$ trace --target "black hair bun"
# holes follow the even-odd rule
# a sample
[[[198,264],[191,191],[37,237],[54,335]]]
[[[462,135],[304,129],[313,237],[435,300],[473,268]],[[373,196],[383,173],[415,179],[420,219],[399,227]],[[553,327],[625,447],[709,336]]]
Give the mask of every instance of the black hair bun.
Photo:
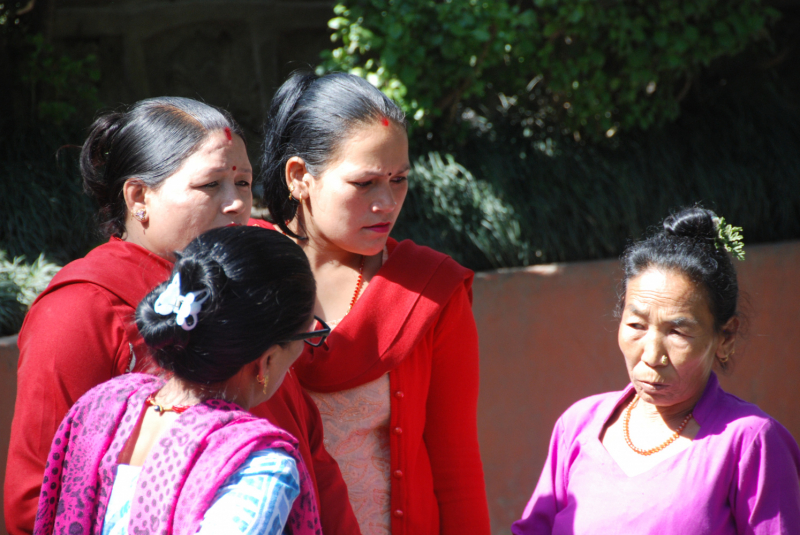
[[[155,304],[158,298],[167,288],[172,281],[171,279],[160,285],[144,299],[137,312],[137,325],[142,336],[148,345],[155,349],[160,349],[162,358],[165,362],[159,363],[167,369],[174,370],[176,357],[188,344],[192,330],[186,330],[176,322],[177,314],[163,315],[155,311]],[[214,302],[217,298],[213,290],[225,283],[217,279],[225,274],[213,258],[205,257],[200,258],[191,256],[184,258],[180,253],[176,253],[175,273],[180,273],[180,294],[184,296],[189,292],[206,292],[207,296],[196,319],[197,323],[214,308]]]
[[[176,314],[162,315],[155,311],[154,307],[157,299],[168,286],[169,281],[160,285],[150,294],[143,301],[137,309],[136,319],[138,330],[150,348],[164,350],[169,354],[171,349],[180,350],[184,348],[188,342],[190,333],[176,324]]]
[[[664,230],[668,236],[672,235],[679,237],[691,238],[697,240],[715,240],[718,234],[715,221],[716,215],[713,211],[698,207],[691,207],[683,210],[666,218],[663,223]]]

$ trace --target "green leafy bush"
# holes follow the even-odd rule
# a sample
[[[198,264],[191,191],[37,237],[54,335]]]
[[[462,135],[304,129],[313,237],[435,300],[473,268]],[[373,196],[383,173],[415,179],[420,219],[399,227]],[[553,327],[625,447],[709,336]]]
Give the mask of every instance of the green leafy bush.
[[[490,124],[497,112],[508,113],[512,109],[525,136],[541,139],[564,133],[597,139],[634,129],[646,129],[677,118],[679,104],[701,69],[717,58],[738,53],[749,43],[766,35],[765,26],[779,14],[756,0],[697,0],[689,3],[678,0],[498,0],[494,1],[372,0],[347,0],[339,3],[329,24],[338,47],[324,55],[322,70],[344,70],[365,77],[401,105],[427,138],[452,138],[455,121],[462,118],[468,123]]]
[[[529,260],[529,246],[521,237],[520,218],[511,205],[500,197],[491,183],[485,180],[477,180],[467,169],[455,162],[452,155],[443,156],[435,152],[416,161],[410,174],[408,198],[404,207],[402,232],[423,243],[446,243],[447,251],[459,251],[458,258],[469,264],[479,264],[494,267],[527,264]]]
[[[26,312],[35,299],[47,286],[60,267],[45,260],[44,255],[40,255],[31,265],[25,264],[25,257],[18,257],[8,261],[5,251],[0,250],[0,336],[10,335],[18,332],[22,324]]]
[[[22,67],[21,80],[30,90],[31,118],[32,122],[39,121],[60,125],[76,117],[80,107],[92,113],[100,107],[97,85],[100,75],[96,56],[90,54],[78,60],[57,52],[52,44],[48,43],[41,33],[25,36],[25,42],[29,49],[27,60]]]
[[[657,224],[675,208],[700,203],[717,211],[731,223],[742,228],[746,244],[800,238],[800,109],[792,102],[788,87],[753,76],[751,72],[742,71],[741,78],[722,85],[708,80],[697,83],[704,96],[695,95],[684,105],[684,112],[673,124],[636,135],[620,135],[615,148],[562,141],[549,155],[516,139],[513,126],[495,125],[495,139],[472,137],[452,156],[444,161],[435,155],[417,162],[410,177],[410,192],[394,235],[410,238],[447,253],[471,269],[482,270],[547,262],[580,261],[618,256],[630,240],[642,237],[648,227]]]

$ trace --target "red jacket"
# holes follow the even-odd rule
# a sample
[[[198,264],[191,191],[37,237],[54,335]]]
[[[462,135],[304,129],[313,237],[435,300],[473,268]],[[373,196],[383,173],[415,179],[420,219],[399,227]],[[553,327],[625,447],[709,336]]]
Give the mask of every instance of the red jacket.
[[[133,322],[133,313],[138,302],[155,286],[169,278],[173,264],[136,245],[113,238],[92,251],[87,256],[64,267],[32,305],[18,338],[20,352],[17,381],[17,394],[4,487],[4,506],[6,526],[11,535],[32,533],[45,462],[57,428],[70,406],[89,389],[127,371],[155,371],[154,365]],[[302,454],[316,487],[324,533],[358,534],[359,530],[338,465],[322,447],[322,426],[317,407],[301,388],[293,375],[288,374],[279,391],[266,403],[253,408],[252,413],[268,419],[298,438]]]
[[[294,366],[303,387],[317,392],[334,392],[360,386],[389,372],[391,393],[390,441],[391,459],[391,531],[393,535],[489,535],[490,528],[487,502],[477,435],[477,404],[479,380],[478,339],[471,307],[471,287],[473,274],[445,255],[407,240],[400,243],[389,239],[389,256],[351,311],[337,326],[327,340],[327,347],[308,348]]]

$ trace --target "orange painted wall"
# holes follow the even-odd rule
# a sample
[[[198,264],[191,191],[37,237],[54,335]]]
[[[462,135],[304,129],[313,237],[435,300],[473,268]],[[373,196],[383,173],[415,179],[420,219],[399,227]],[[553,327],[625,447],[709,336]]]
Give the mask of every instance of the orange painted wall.
[[[576,400],[595,393],[621,389],[627,384],[627,375],[616,341],[617,323],[612,314],[620,272],[616,261],[599,261],[477,274],[474,286],[474,308],[481,344],[481,393],[478,418],[481,447],[494,535],[508,534],[510,523],[518,518],[535,485],[545,458],[551,430],[560,413]],[[748,248],[748,261],[739,264],[740,288],[749,295],[751,314],[750,334],[742,349],[737,350],[738,364],[731,376],[720,378],[725,389],[755,403],[782,422],[800,440],[800,390],[797,386],[800,372],[800,241]],[[16,389],[15,380],[17,353],[14,337],[0,340],[0,476],[4,475],[9,432]]]
[[[612,314],[621,272],[617,261],[599,261],[477,274],[474,286],[474,310],[480,337],[481,363],[481,389],[479,405],[479,433],[494,535],[510,533],[510,524],[519,517],[535,485],[547,453],[551,429],[559,415],[572,403],[591,394],[624,388],[629,379],[616,340],[617,323]],[[779,420],[800,440],[800,323],[800,242],[748,247],[747,260],[737,265],[741,290],[750,296],[750,334],[737,351],[738,362],[730,376],[720,378],[724,389],[754,403]]]

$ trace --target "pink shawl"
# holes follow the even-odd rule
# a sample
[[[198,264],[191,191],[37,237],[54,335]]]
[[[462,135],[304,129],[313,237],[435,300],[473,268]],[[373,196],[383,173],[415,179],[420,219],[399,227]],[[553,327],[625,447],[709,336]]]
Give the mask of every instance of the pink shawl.
[[[279,447],[295,458],[300,476],[301,491],[294,503],[287,524],[287,533],[320,535],[319,519],[310,478],[297,448],[297,440],[286,432],[230,403],[220,400],[209,400],[191,408],[181,415],[151,451],[143,467],[133,498],[129,530],[130,534],[195,534],[218,489],[253,451]],[[143,374],[127,374],[98,385],[79,399],[67,414],[54,438],[46,466],[34,531],[36,535],[53,534],[100,534],[116,473],[117,459],[137,423],[147,397],[164,385],[163,379]]]

